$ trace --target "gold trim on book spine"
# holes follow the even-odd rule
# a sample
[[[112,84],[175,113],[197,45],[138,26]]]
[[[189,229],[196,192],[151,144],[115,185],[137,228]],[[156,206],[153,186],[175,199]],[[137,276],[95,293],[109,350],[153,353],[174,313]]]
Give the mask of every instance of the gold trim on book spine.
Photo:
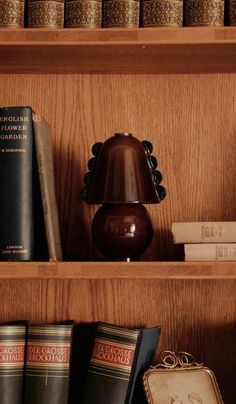
[[[184,13],[184,26],[224,26],[224,0],[185,0]]]
[[[139,19],[140,5],[139,1],[135,0],[104,0],[103,7],[103,27],[111,27],[128,28],[139,27]]]
[[[24,26],[24,0],[0,0],[0,27],[15,28],[23,28]]]
[[[31,0],[29,3],[29,10],[28,23],[29,27],[34,28],[64,28],[64,1],[52,0],[41,1],[37,0]]]
[[[71,28],[77,28],[75,27],[84,28],[101,28],[102,22],[102,0],[87,0],[69,1],[67,0],[66,5],[66,11],[65,15],[66,27]]]
[[[174,26],[178,27],[183,25],[183,0],[143,0],[142,5],[142,27],[169,26]]]
[[[229,25],[231,26],[235,26],[236,24],[236,0],[230,0],[229,3]]]

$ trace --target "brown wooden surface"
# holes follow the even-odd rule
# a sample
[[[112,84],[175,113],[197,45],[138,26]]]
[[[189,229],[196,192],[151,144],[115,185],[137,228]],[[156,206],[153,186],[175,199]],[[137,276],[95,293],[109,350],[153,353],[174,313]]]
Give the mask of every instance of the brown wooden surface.
[[[26,29],[14,30],[0,29],[0,51],[1,57],[0,72],[6,73],[10,70],[15,73],[99,73],[149,73],[232,72],[236,72],[236,27],[204,28],[159,28],[147,29],[143,28],[135,29],[97,29],[93,30],[79,29],[64,29],[56,30],[34,29]]]
[[[144,258],[150,260],[175,260],[182,257],[181,247],[173,246],[170,230],[172,221],[217,220],[236,220],[236,184],[235,180],[236,164],[235,154],[236,140],[236,78],[235,74],[224,74],[208,75],[54,75],[0,75],[0,105],[32,105],[35,111],[44,115],[52,126],[56,166],[56,184],[59,201],[60,219],[64,252],[79,256],[96,258],[100,256],[93,246],[90,230],[92,218],[97,207],[87,205],[79,199],[79,195],[88,161],[91,156],[91,146],[97,141],[103,141],[116,132],[128,131],[141,140],[148,139],[153,143],[154,149],[153,154],[158,157],[160,170],[163,174],[163,183],[167,189],[167,197],[160,205],[146,205],[154,225],[154,239]]]
[[[149,280],[167,280],[172,279],[181,280],[185,279],[192,280],[208,279],[206,280],[217,280],[221,279],[225,280],[236,279],[236,262],[194,262],[190,263],[186,262],[132,262],[128,263],[122,262],[105,262],[102,261],[98,262],[25,262],[24,264],[17,262],[5,262],[0,263],[0,280],[7,279],[33,279],[37,280],[56,279],[76,279],[80,280],[91,279],[106,279],[110,280],[125,279],[131,279],[136,280],[140,279]]]
[[[0,263],[0,322],[24,318],[36,322],[48,322],[73,318],[81,324],[101,320],[131,326],[162,325],[162,335],[159,349],[187,350],[215,371],[225,404],[232,404],[236,398],[235,374],[236,298],[235,263],[186,263],[176,262],[183,257],[180,246],[173,246],[170,230],[172,221],[235,220],[236,214],[235,150],[236,146],[236,55],[236,28],[202,29],[173,29],[87,31],[83,30],[0,30],[0,72],[9,73],[0,75],[0,106],[31,105],[36,112],[44,115],[52,127],[55,156],[56,182],[64,254],[71,259],[99,259],[100,255],[93,245],[90,231],[91,221],[97,207],[87,205],[78,198],[93,143],[105,140],[116,131],[130,132],[141,140],[147,139],[152,141],[167,192],[167,198],[159,205],[147,205],[154,225],[154,236],[152,244],[142,259],[150,262],[130,263],[73,262],[59,263]],[[148,74],[87,74],[91,72],[144,72]],[[44,74],[42,73],[76,72],[76,74]],[[175,260],[175,262],[153,262],[157,260]],[[39,74],[13,74],[35,71]],[[208,74],[216,71],[226,72],[219,74]],[[173,74],[185,71],[189,74]]]

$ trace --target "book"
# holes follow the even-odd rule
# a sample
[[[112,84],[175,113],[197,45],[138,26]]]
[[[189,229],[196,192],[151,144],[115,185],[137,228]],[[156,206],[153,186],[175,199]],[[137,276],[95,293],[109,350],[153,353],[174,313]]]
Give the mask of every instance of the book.
[[[53,261],[62,260],[62,256],[58,212],[56,201],[51,132],[50,127],[44,118],[33,113],[31,107],[8,107],[0,109],[0,176],[1,186],[0,209],[0,260],[5,261],[49,260]]]
[[[1,404],[22,404],[24,370],[25,354],[26,326],[27,325],[18,323],[14,324],[0,325],[0,400]]]
[[[152,27],[165,26],[182,27],[183,23],[183,0],[174,0],[176,1],[170,0],[143,0],[141,3],[141,15],[142,27]]]
[[[156,327],[143,329],[133,329],[100,322],[98,322],[93,348],[82,398],[82,404],[108,404],[139,404],[143,403],[145,398],[142,386],[142,374],[147,367],[151,364],[154,359],[160,333],[160,327]]]
[[[224,8],[225,0],[184,0],[184,26],[224,26]]]
[[[101,28],[102,24],[102,0],[66,0],[65,19],[65,26],[68,28]]]
[[[236,0],[229,0],[228,3],[226,3],[228,6],[227,11],[229,23],[230,26],[235,26],[236,24]]]
[[[24,12],[25,0],[0,0],[0,27],[9,28],[23,28],[24,26]]]
[[[65,0],[28,0],[28,27],[33,28],[64,28],[64,6]]]
[[[33,259],[34,237],[33,239],[34,231],[33,197],[33,140],[32,117],[32,111],[30,107],[11,107],[9,108],[0,108],[0,181],[1,185],[0,206],[0,260],[5,261],[25,261]]]
[[[184,244],[185,261],[236,261],[236,243],[207,243],[205,244]]]
[[[232,221],[220,221],[218,222],[178,222],[172,223],[172,228],[173,242],[177,244],[192,243],[231,243],[236,242],[236,222]]]
[[[102,24],[104,28],[135,28],[139,27],[140,11],[140,0],[104,0],[103,3],[103,24]]]
[[[55,188],[54,164],[52,142],[51,128],[47,121],[41,116],[33,113],[33,122],[34,138],[36,151],[37,163],[39,178],[44,220],[48,251],[49,261],[55,261],[62,260],[62,253],[60,233],[58,211]]]
[[[68,404],[69,396],[69,391],[70,369],[72,344],[73,330],[73,322],[58,324],[44,324],[40,325],[30,324],[28,330],[24,389],[24,395],[23,404]]]

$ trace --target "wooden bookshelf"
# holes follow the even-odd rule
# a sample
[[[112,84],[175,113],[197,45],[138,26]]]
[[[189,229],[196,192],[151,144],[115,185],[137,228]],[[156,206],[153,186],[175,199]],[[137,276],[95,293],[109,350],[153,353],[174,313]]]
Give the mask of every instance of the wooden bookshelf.
[[[236,27],[224,28],[181,28],[177,30],[172,28],[134,29],[96,29],[92,30],[80,29],[63,29],[55,30],[35,29],[1,30],[0,35],[0,48],[1,58],[0,73],[6,73],[11,69],[12,73],[141,73],[199,73],[236,72],[235,62],[236,54],[235,48],[236,36]]]
[[[51,322],[74,318],[80,325],[98,320],[131,326],[152,326],[159,323],[163,328],[158,352],[163,349],[188,351],[215,371],[225,404],[233,404],[236,394],[234,371],[236,356],[235,334],[236,314],[236,263],[205,262],[191,263],[181,262],[182,248],[173,244],[170,230],[172,221],[235,220],[236,214],[235,150],[236,120],[236,27],[223,28],[135,29],[126,30],[116,29],[87,30],[79,29],[47,30],[38,29],[0,30],[0,106],[31,105],[35,111],[44,115],[52,127],[56,174],[56,186],[59,205],[63,250],[78,261],[54,263],[37,262],[19,263],[0,263],[0,322],[23,319],[35,322]],[[141,140],[147,139],[152,141],[168,196],[160,205],[147,205],[154,227],[154,237],[151,245],[139,263],[118,263],[104,262],[92,243],[90,227],[96,206],[88,206],[78,198],[93,143],[105,140],[116,131],[128,131]]]

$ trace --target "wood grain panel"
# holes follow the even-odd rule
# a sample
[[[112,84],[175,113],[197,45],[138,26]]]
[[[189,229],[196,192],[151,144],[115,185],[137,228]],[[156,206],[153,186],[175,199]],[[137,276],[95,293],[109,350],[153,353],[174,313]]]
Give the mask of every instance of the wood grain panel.
[[[97,320],[137,327],[142,326],[151,326],[158,324],[162,326],[162,331],[159,349],[182,350],[192,352],[198,361],[202,361],[213,369],[217,377],[225,404],[232,404],[236,395],[236,387],[234,381],[236,322],[236,283],[231,280],[209,280],[167,279],[163,280],[143,279],[111,279],[55,280],[51,279],[31,280],[1,280],[0,285],[1,304],[0,317],[1,322],[8,320],[25,319],[35,322],[46,322],[59,321],[73,318],[81,324],[89,324]]]
[[[12,72],[17,73],[132,73],[172,73],[235,72],[236,43],[236,32],[235,27],[211,28],[207,29],[201,28],[186,28],[170,29],[172,28],[134,29],[103,29],[97,30],[75,29],[49,30],[39,29],[13,30],[0,30],[0,50],[1,56],[0,73]]]
[[[155,233],[152,244],[144,258],[149,260],[174,259],[182,255],[178,246],[172,246],[170,228],[172,221],[203,220],[234,220],[236,215],[236,184],[235,180],[236,164],[235,154],[236,140],[236,77],[233,73],[219,75],[65,75],[1,75],[0,80],[0,105],[32,105],[36,111],[43,114],[51,124],[53,132],[56,167],[56,183],[59,199],[60,217],[64,251],[76,256],[99,258],[99,254],[95,249],[91,240],[90,225],[96,207],[87,205],[80,201],[79,196],[80,189],[83,185],[83,177],[87,169],[86,165],[91,155],[91,146],[96,141],[103,141],[117,131],[129,131],[141,140],[148,139],[154,144],[154,153],[159,159],[159,167],[164,177],[163,183],[167,189],[167,198],[159,205],[147,206],[153,221]]]

